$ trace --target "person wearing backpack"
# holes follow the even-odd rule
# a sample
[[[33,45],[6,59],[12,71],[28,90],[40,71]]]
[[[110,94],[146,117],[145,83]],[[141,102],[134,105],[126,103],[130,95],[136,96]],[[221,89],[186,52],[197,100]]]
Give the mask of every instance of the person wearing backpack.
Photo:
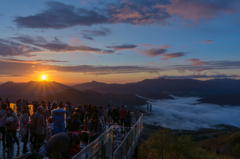
[[[19,149],[20,147],[18,138],[16,137],[16,133],[19,126],[19,121],[17,116],[13,111],[11,108],[7,108],[6,110],[7,114],[4,115],[1,120],[3,124],[7,131],[7,146],[5,150],[3,151],[8,151],[10,147],[10,143],[11,135],[13,139],[17,142],[18,148]]]
[[[44,134],[45,136],[46,121],[45,117],[43,113],[44,112],[44,108],[41,106],[39,106],[37,110],[39,112],[34,113],[31,117],[33,133],[34,137],[34,149],[39,149],[43,140]]]

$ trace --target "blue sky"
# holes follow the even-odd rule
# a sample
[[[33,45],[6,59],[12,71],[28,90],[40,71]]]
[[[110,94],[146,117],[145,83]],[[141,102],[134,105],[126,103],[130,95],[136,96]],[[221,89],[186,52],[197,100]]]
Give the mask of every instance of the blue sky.
[[[93,0],[50,1],[32,1],[28,0],[16,1],[0,1],[0,68],[0,82],[12,81],[19,82],[26,82],[32,80],[41,80],[41,75],[46,75],[47,79],[64,83],[80,83],[94,80],[109,83],[124,83],[140,81],[147,78],[194,78],[204,80],[214,78],[232,78],[239,79],[240,75],[240,18],[240,2],[236,0],[163,0],[140,1],[132,0],[99,1]]]

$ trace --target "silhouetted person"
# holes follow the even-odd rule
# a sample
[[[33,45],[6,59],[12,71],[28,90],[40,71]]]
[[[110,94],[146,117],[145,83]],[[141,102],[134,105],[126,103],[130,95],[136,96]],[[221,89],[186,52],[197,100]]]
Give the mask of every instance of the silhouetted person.
[[[10,102],[7,97],[5,103],[7,104],[7,108],[11,107],[10,106]]]
[[[34,142],[34,148],[38,150],[39,149],[41,144],[43,140],[43,138],[45,134],[46,121],[45,117],[43,113],[44,110],[42,106],[39,106],[38,108],[38,112],[34,113],[31,117],[31,119],[33,126]]]
[[[5,141],[6,131],[4,126],[1,121],[1,118],[6,115],[7,112],[6,111],[7,105],[5,104],[1,104],[0,117],[0,131],[2,134],[2,144],[4,148],[5,146]]]
[[[3,124],[7,131],[7,146],[5,150],[3,151],[8,151],[10,147],[10,143],[11,137],[11,135],[13,139],[17,142],[18,148],[19,149],[20,147],[18,138],[16,137],[16,133],[19,126],[18,123],[18,118],[16,114],[15,114],[11,108],[7,108],[6,110],[7,114],[4,115],[1,120]]]
[[[123,125],[124,124],[125,126],[125,121],[127,112],[124,108],[124,107],[123,105],[120,111],[120,117],[121,125]]]
[[[98,136],[100,136],[102,132],[102,124],[99,120],[98,118],[98,114],[97,113],[93,113],[91,119],[91,120],[88,125],[88,130],[90,133],[90,142],[91,142],[98,138]]]

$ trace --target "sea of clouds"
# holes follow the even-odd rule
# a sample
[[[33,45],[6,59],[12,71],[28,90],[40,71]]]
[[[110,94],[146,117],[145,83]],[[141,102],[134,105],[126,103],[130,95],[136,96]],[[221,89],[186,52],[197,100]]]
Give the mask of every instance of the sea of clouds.
[[[175,100],[149,100],[148,102],[152,104],[152,112],[145,114],[144,119],[144,123],[154,125],[160,126],[172,129],[193,130],[197,130],[201,128],[213,128],[219,124],[226,124],[238,127],[240,127],[240,106],[221,106],[213,104],[209,104],[205,103],[197,104],[200,102],[196,101],[201,98],[193,97],[175,97],[174,95]],[[140,108],[145,111],[147,111],[147,105]],[[239,117],[234,120],[230,123],[229,122],[233,119],[239,115]]]

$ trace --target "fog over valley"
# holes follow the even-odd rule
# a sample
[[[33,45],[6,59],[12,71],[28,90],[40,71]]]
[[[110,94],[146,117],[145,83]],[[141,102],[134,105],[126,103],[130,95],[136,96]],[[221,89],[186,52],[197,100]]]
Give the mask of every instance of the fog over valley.
[[[144,114],[145,115],[144,119],[144,123],[152,125],[161,126],[167,128],[173,129],[192,130],[198,130],[201,128],[216,128],[216,125],[222,124],[226,124],[231,125],[236,127],[240,127],[240,117],[232,120],[240,114],[240,107],[236,106],[221,106],[213,104],[201,103],[197,100],[201,99],[197,97],[178,97],[174,96],[175,99],[171,100],[170,99],[156,100],[149,100],[148,102],[152,104],[152,111]],[[143,106],[140,110],[147,111],[147,106]],[[232,122],[229,121],[233,120]]]

